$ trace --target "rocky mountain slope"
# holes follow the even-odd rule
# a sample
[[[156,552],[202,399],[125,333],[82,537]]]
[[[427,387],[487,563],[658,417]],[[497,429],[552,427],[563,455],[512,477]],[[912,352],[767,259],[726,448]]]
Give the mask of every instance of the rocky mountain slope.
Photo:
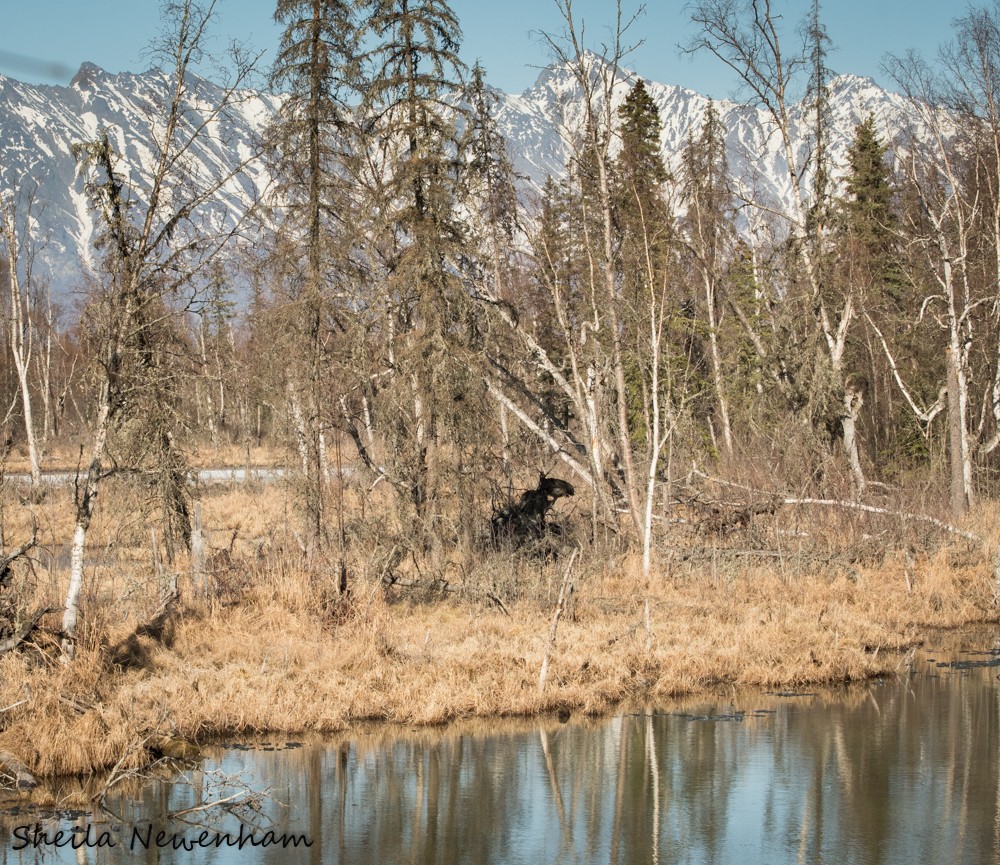
[[[124,155],[136,195],[142,197],[142,173],[153,157],[151,130],[170,87],[167,76],[158,71],[112,75],[91,64],[84,64],[69,86],[33,86],[0,76],[0,189],[10,192],[34,192],[33,232],[44,245],[39,256],[40,269],[48,274],[58,295],[72,292],[94,260],[93,242],[95,226],[71,150],[73,143],[92,139],[105,126],[116,149]],[[561,176],[581,125],[581,89],[566,66],[554,65],[542,71],[533,87],[518,96],[494,91],[496,116],[523,181],[524,199],[529,201],[548,175]],[[726,130],[730,169],[741,186],[778,209],[790,207],[790,192],[782,146],[764,111],[728,101],[715,105]],[[905,126],[905,98],[883,90],[869,80],[846,74],[831,81],[830,104],[833,127],[829,148],[835,166],[842,171],[856,124],[873,112],[884,135],[891,138]],[[232,110],[224,129],[217,129],[194,149],[198,170],[212,175],[225,170],[250,153],[280,97],[249,92]],[[689,89],[646,81],[663,121],[661,144],[667,165],[676,165],[690,132],[700,130],[709,100]],[[269,181],[265,167],[258,161],[237,181],[229,183],[213,203],[214,218],[233,221]],[[801,107],[794,109],[792,119],[801,164],[810,146]],[[622,69],[616,78],[612,101],[620,103],[635,80],[635,73]],[[209,81],[194,79],[197,98],[208,105],[218,87]],[[601,61],[592,56],[587,58],[595,75]]]

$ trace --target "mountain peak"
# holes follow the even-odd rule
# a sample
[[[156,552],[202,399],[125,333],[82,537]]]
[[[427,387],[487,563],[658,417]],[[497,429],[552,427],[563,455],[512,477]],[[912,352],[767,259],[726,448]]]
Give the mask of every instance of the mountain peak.
[[[39,179],[39,196],[47,202],[46,218],[39,226],[39,236],[51,238],[38,263],[58,293],[79,282],[80,262],[91,254],[96,222],[80,192],[73,143],[92,138],[100,127],[114,127],[120,136],[116,144],[141,191],[144,167],[159,145],[151,136],[150,107],[171,98],[171,75],[154,69],[140,74],[107,72],[92,62],[83,63],[69,87],[35,87],[0,77],[0,188],[16,189],[27,178]],[[632,69],[619,66],[613,86],[606,89],[600,76],[611,71],[607,59],[587,50],[578,57],[563,58],[541,71],[535,85],[519,97],[491,89],[498,126],[507,141],[527,199],[540,190],[547,176],[564,177],[576,136],[582,135],[587,118],[582,101],[587,89],[598,103],[608,94],[617,108],[638,76]],[[777,212],[791,209],[792,194],[784,164],[785,154],[777,144],[766,115],[750,106],[718,101],[715,110],[726,131],[725,140],[733,177],[751,183],[763,206]],[[830,153],[833,164],[842,167],[857,124],[872,112],[878,117],[886,141],[903,128],[906,107],[904,98],[883,91],[869,79],[846,74],[831,80]],[[255,149],[261,131],[282,102],[280,95],[248,92],[226,119],[225,137],[210,133],[198,139],[190,153],[193,169],[208,175],[235,169],[238,160]],[[662,157],[674,171],[691,136],[701,130],[708,100],[693,91],[643,78],[660,112]],[[239,220],[246,204],[272,183],[266,164],[254,161],[226,190],[205,206],[215,220]],[[796,119],[793,147],[798,165],[809,164],[808,124]],[[213,83],[191,74],[191,98],[214,99]],[[580,71],[590,85],[581,87]]]
[[[607,58],[589,49],[583,49],[577,57],[568,57],[556,59],[547,66],[541,69],[535,82],[528,92],[549,85],[551,81],[573,78],[577,75],[577,64],[581,65],[589,77],[596,79],[606,70],[610,70],[612,64]],[[635,77],[633,72],[619,63],[617,70],[618,77]]]
[[[871,78],[850,73],[836,75],[829,81],[829,89],[833,94],[842,95],[852,95],[868,91],[882,93],[883,89]]]
[[[84,91],[93,89],[96,82],[108,75],[102,68],[91,62],[85,61],[80,67],[78,71],[70,83],[71,87],[78,90]]]

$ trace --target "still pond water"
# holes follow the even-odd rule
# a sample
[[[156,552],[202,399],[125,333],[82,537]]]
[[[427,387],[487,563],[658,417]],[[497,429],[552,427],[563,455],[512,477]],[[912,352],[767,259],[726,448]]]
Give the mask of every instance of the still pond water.
[[[1000,652],[990,633],[941,637],[896,676],[850,689],[791,694],[729,693],[624,713],[608,719],[504,723],[428,731],[373,730],[336,742],[278,742],[210,748],[203,764],[173,780],[109,798],[107,811],[50,815],[10,809],[0,815],[1,863],[218,863],[251,863],[542,865],[586,863],[712,863],[740,865],[794,863],[900,863],[1000,863]],[[247,791],[267,792],[258,807],[242,809],[246,825],[220,807],[169,819],[172,813]],[[61,841],[84,838],[92,846],[54,846],[61,828]]]

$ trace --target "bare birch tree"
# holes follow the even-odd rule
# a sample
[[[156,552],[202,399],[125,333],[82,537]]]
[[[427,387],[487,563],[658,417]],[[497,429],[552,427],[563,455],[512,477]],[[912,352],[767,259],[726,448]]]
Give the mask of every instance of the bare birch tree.
[[[824,67],[826,37],[819,20],[819,6],[815,0],[805,26],[805,52],[794,54],[784,52],[778,16],[770,0],[701,0],[689,6],[692,21],[701,29],[687,50],[711,52],[735,72],[749,94],[751,104],[764,109],[778,138],[790,192],[791,211],[787,216],[788,233],[802,265],[809,292],[809,303],[839,407],[839,424],[856,496],[863,493],[867,482],[861,460],[857,425],[863,394],[852,384],[844,361],[848,337],[856,312],[856,287],[848,283],[835,293],[825,282],[821,262],[825,238],[823,224],[826,166],[825,162]],[[808,71],[810,80],[808,92],[813,111],[811,153],[803,159],[798,149],[793,121],[794,89],[803,71]],[[754,202],[759,206],[769,207],[766,202]]]
[[[5,325],[7,342],[16,372],[21,402],[33,495],[39,495],[41,480],[41,464],[47,427],[40,435],[36,427],[31,386],[32,370],[37,364],[37,337],[34,318],[33,301],[36,289],[33,271],[34,251],[31,237],[32,197],[27,195],[23,217],[19,215],[13,197],[0,191],[0,241],[5,249],[7,281],[5,304]],[[50,353],[46,353],[45,368],[50,370]]]
[[[217,176],[200,176],[188,163],[195,148],[205,134],[218,134],[225,124],[227,108],[246,96],[245,87],[256,59],[235,51],[232,57],[232,78],[226,86],[211,90],[216,100],[206,106],[203,94],[195,94],[194,65],[202,60],[214,1],[203,7],[189,0],[164,5],[165,35],[157,54],[169,63],[169,90],[161,115],[152,119],[156,150],[142,201],[132,190],[106,129],[96,140],[75,147],[90,199],[103,228],[99,243],[105,252],[103,273],[91,309],[95,345],[94,400],[88,462],[77,480],[75,526],[71,549],[70,582],[64,607],[62,648],[65,660],[74,658],[87,536],[101,483],[120,467],[107,465],[109,437],[131,419],[156,407],[144,402],[144,387],[162,374],[155,344],[159,330],[170,315],[168,300],[186,288],[233,237],[240,226],[212,220],[205,212],[213,196],[235,182],[246,166],[245,160]],[[156,421],[152,430],[166,506],[182,520],[186,518],[186,473],[169,426]],[[197,111],[191,108],[198,95]]]
[[[971,357],[985,338],[981,320],[987,304],[997,304],[995,260],[1000,201],[988,191],[996,185],[1000,137],[973,110],[971,85],[959,76],[971,70],[945,48],[945,76],[937,72],[916,54],[892,59],[892,73],[910,100],[914,120],[925,133],[925,141],[912,140],[905,164],[905,179],[917,206],[906,212],[904,230],[913,247],[921,252],[923,271],[911,268],[909,276],[921,299],[917,320],[935,323],[942,334],[943,375],[937,404],[927,407],[916,402],[898,370],[899,364],[883,334],[878,334],[900,390],[917,418],[928,425],[944,405],[947,409],[952,514],[957,520],[975,500],[974,462],[985,419],[998,411],[993,395],[998,394],[996,372],[990,388],[978,383]],[[984,232],[994,257],[993,274],[985,283],[977,274],[978,251]],[[957,85],[966,97],[957,104],[947,97]],[[977,429],[975,404],[983,406]],[[983,142],[991,159],[983,164]],[[961,117],[964,130],[955,122]]]
[[[974,195],[980,213],[974,227],[981,239],[972,245],[981,248],[977,270],[981,281],[980,298],[987,304],[980,314],[976,352],[990,356],[991,369],[982,371],[982,396],[977,400],[983,409],[968,419],[970,444],[979,458],[989,457],[1000,445],[1000,4],[994,2],[981,7],[971,7],[964,16],[954,22],[955,38],[940,48],[944,83],[943,102],[957,120],[956,137],[962,140],[971,165],[966,167],[968,195]],[[962,378],[960,374],[957,379],[960,388]]]
[[[569,67],[580,90],[584,115],[584,136],[579,157],[591,164],[596,174],[595,204],[599,212],[595,221],[600,236],[590,240],[588,254],[593,257],[601,283],[600,294],[593,292],[596,329],[603,329],[610,346],[617,439],[613,459],[621,478],[621,489],[636,535],[642,536],[642,517],[628,421],[628,397],[620,318],[620,283],[617,277],[615,230],[613,210],[611,148],[615,135],[614,89],[618,83],[620,63],[631,49],[623,40],[636,17],[624,18],[620,0],[616,6],[616,18],[610,45],[599,62],[584,48],[581,31],[574,17],[571,0],[556,0],[565,25],[563,40],[547,39],[558,60]]]

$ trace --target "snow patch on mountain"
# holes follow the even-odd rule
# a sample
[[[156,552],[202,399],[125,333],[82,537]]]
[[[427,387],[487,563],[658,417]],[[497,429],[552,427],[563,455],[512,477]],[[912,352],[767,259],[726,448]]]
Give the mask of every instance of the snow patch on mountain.
[[[8,193],[33,192],[39,227],[36,238],[44,246],[38,258],[58,294],[73,290],[97,261],[93,243],[96,226],[72,152],[72,145],[93,139],[107,128],[134,194],[142,200],[156,152],[155,135],[171,92],[171,78],[162,72],[109,74],[92,63],[84,63],[69,86],[32,86],[0,75],[0,189]],[[534,84],[519,95],[493,90],[495,115],[528,199],[542,187],[547,176],[561,177],[585,127],[584,92],[569,62],[562,62],[542,70]],[[784,150],[771,118],[762,108],[718,100],[714,106],[725,129],[730,169],[738,185],[780,212],[795,212]],[[828,145],[835,177],[842,176],[856,125],[873,113],[884,139],[891,140],[907,127],[908,103],[904,97],[883,90],[868,78],[843,74],[831,81],[829,108],[832,123]],[[195,177],[222,177],[255,152],[263,129],[281,103],[279,96],[248,91],[224,116],[211,124],[193,151],[189,169]],[[688,89],[645,81],[663,122],[660,143],[668,168],[678,169],[684,146],[703,126],[710,99]],[[233,224],[271,181],[262,162],[257,161],[242,175],[232,178],[211,204],[209,219],[215,224]],[[809,118],[801,105],[791,111],[795,159],[800,168],[807,164],[810,151]],[[221,94],[217,84],[192,76],[192,118],[203,117]],[[616,111],[638,77],[631,69],[617,68],[611,89],[612,109]],[[602,59],[589,53],[582,59],[594,93],[604,92],[599,80],[610,71]]]
[[[40,246],[37,268],[49,277],[56,293],[63,295],[79,286],[84,274],[96,264],[93,244],[96,226],[72,152],[73,144],[94,140],[103,128],[123,160],[120,166],[134,196],[142,201],[156,153],[155,133],[161,128],[172,82],[160,71],[111,75],[90,62],[83,64],[69,86],[31,86],[0,75],[0,190],[14,195],[22,209],[29,193],[41,227],[34,238]],[[221,177],[253,151],[260,131],[281,100],[268,94],[250,93],[232,107],[224,120],[210,125],[209,132],[193,149],[190,169],[196,176]],[[225,223],[233,224],[268,179],[261,164],[249,168],[245,182],[234,179],[212,205],[212,212]],[[200,117],[219,99],[218,85],[192,77],[194,99],[192,119]]]

